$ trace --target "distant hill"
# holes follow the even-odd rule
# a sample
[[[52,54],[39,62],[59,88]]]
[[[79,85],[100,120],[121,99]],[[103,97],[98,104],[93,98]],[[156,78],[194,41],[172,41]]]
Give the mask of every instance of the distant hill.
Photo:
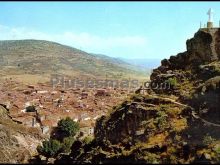
[[[158,67],[158,65],[159,67],[161,63],[161,59],[154,59],[142,58],[138,59],[138,58],[129,59],[123,58],[119,58],[123,61],[133,65],[140,68],[145,69],[154,69]]]
[[[146,67],[143,65],[139,65],[139,63],[137,63],[138,59],[134,59],[133,61],[133,59],[117,58],[111,57],[101,54],[92,54],[94,55],[98,58],[107,60],[112,62],[113,63],[117,64],[126,68],[138,71],[138,72],[140,71],[144,71],[144,72],[149,70],[150,69],[152,68],[150,67]],[[146,58],[145,61],[146,63]]]
[[[147,77],[147,73],[140,70],[140,68],[138,67],[118,59],[109,57],[104,55],[91,54],[78,49],[63,45],[53,42],[41,40],[8,40],[4,41],[0,41],[0,77],[12,77],[14,76],[19,77],[24,80],[26,78],[27,80],[29,75],[35,75],[42,78],[44,77],[48,78],[51,74],[63,74],[75,77],[105,77],[120,78],[124,77],[145,78]]]

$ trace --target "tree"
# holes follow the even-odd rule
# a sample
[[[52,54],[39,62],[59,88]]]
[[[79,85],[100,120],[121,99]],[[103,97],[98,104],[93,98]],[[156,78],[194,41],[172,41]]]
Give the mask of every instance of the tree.
[[[40,154],[48,158],[51,157],[52,157],[56,156],[59,152],[61,148],[61,145],[59,141],[52,139],[44,141],[43,140],[43,144],[42,146],[38,146],[37,149],[37,150],[39,153]]]
[[[64,134],[65,137],[74,136],[75,136],[77,132],[78,132],[80,128],[78,123],[74,121],[69,117],[65,118],[67,119],[63,119],[58,122],[58,131],[59,131]]]

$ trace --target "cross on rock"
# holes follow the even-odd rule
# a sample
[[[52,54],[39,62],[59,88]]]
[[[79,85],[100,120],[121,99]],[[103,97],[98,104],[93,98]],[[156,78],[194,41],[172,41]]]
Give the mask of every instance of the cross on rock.
[[[209,14],[209,18],[208,22],[212,22],[213,20],[213,13],[214,13],[212,9],[211,7],[207,13],[208,16]]]

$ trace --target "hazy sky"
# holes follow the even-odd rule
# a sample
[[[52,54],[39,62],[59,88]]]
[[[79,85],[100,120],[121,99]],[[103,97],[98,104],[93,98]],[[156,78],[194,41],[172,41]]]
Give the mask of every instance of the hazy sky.
[[[186,50],[186,40],[192,37],[199,28],[201,20],[203,25],[207,22],[208,18],[207,12],[210,7],[214,9],[214,24],[219,27],[220,13],[220,2],[0,2],[0,40],[23,39],[39,39],[55,41],[64,44],[81,49],[88,52],[104,54],[115,57],[136,58],[167,58],[170,56]]]

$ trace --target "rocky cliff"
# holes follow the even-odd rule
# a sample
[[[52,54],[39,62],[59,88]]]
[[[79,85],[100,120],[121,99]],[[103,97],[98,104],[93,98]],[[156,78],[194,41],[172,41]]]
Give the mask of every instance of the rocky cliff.
[[[71,155],[62,155],[57,158],[56,162],[69,163],[161,163],[220,163],[220,136],[218,132],[220,131],[220,115],[219,111],[220,103],[219,91],[220,85],[220,47],[219,43],[220,29],[200,29],[193,38],[186,41],[187,51],[161,61],[161,66],[154,70],[151,76],[151,82],[150,87],[153,87],[147,93],[141,92],[131,96],[120,105],[116,106],[110,114],[102,117],[97,121],[95,129],[95,139],[89,143],[86,144],[80,141],[76,141],[73,145]],[[168,86],[159,87],[158,84],[168,84]]]

